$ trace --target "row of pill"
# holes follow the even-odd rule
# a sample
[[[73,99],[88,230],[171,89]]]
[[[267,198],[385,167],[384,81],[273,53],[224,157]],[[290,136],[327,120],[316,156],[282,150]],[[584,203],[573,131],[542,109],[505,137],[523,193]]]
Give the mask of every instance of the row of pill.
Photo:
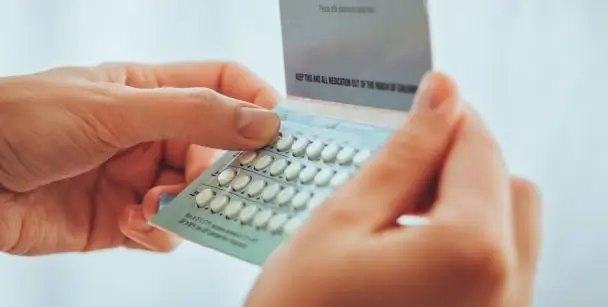
[[[322,194],[313,195],[310,191],[298,191],[293,187],[284,187],[280,184],[275,182],[268,183],[265,179],[259,179],[251,182],[251,177],[247,175],[242,175],[235,179],[230,187],[234,191],[244,190],[248,197],[255,197],[267,202],[273,202],[281,207],[290,204],[295,210],[302,210],[307,208],[310,204],[317,205],[322,201]],[[222,172],[217,178],[221,185],[228,185],[232,179],[228,180],[226,176],[234,178],[236,170],[230,168]],[[197,202],[204,203],[215,195],[209,193],[214,192],[203,186],[198,189],[200,193],[197,196]],[[205,195],[204,191],[211,191]]]
[[[243,165],[252,165],[256,171],[266,171],[273,176],[283,176],[288,180],[298,180],[302,183],[306,184],[313,183],[320,187],[329,185],[335,188],[339,186],[350,178],[350,173],[344,171],[337,172],[328,167],[321,168],[315,165],[305,165],[297,161],[292,161],[282,158],[276,158],[272,156],[264,154],[260,154],[253,152],[245,152],[239,158],[239,162]],[[232,169],[227,169],[222,172],[218,178],[220,185],[225,185],[233,179],[236,174],[236,170]]]
[[[348,146],[342,147],[336,144],[327,144],[319,140],[311,141],[304,137],[297,138],[290,134],[286,134],[280,136],[274,144],[277,151],[282,152],[289,152],[297,157],[305,156],[312,160],[320,160],[327,163],[334,162],[345,165],[352,163],[357,166],[361,166],[371,157],[372,153],[370,150],[365,149],[359,150],[353,147]]]
[[[197,207],[202,208],[208,207],[214,213],[222,213],[229,219],[237,220],[246,225],[250,224],[254,227],[261,230],[266,229],[274,233],[291,233],[299,227],[302,221],[298,218],[292,218],[286,213],[277,213],[270,209],[264,209],[254,205],[246,205],[242,200],[231,200],[228,195],[217,195],[212,189],[206,189],[197,195],[196,200]]]

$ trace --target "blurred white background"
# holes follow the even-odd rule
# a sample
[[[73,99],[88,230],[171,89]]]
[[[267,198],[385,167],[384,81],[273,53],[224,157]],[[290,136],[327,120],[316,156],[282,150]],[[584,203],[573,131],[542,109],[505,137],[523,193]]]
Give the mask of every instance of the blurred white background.
[[[596,0],[493,0],[430,0],[433,37],[436,67],[451,74],[459,81],[464,96],[476,105],[500,140],[513,171],[538,181],[545,195],[544,222],[545,239],[535,306],[550,307],[583,306],[608,306],[608,242],[605,229],[608,224],[608,205],[605,187],[608,183],[608,138],[606,88],[608,81],[608,39],[605,34],[608,29],[608,2]],[[0,75],[28,73],[60,65],[86,65],[119,60],[155,62],[225,58],[243,62],[282,91],[284,81],[277,0],[194,0],[190,1],[134,0],[0,0]],[[185,245],[169,256],[121,251],[37,258],[0,257],[0,305],[10,307],[43,306],[47,307],[196,306],[240,306],[258,272],[255,268],[205,249]]]

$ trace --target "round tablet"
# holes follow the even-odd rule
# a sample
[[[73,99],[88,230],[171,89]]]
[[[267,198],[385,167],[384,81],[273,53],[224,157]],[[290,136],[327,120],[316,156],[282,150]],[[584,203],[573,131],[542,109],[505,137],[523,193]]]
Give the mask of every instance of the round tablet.
[[[243,176],[239,176],[236,180],[235,179],[231,186],[233,190],[238,191],[242,189],[247,186],[250,182],[251,181],[251,177],[246,175],[241,175]]]
[[[197,207],[201,208],[205,206],[215,195],[214,191],[210,189],[205,189],[196,195],[195,199]]]
[[[284,172],[283,171],[287,168],[288,164],[287,160],[283,159],[277,159],[279,160],[275,160],[270,166],[269,171],[271,175],[276,176],[277,176]]]
[[[300,173],[299,178],[302,183],[307,183],[313,180],[315,176],[316,176],[318,172],[318,168],[315,166],[308,166]]]
[[[362,150],[356,154],[353,159],[353,163],[357,166],[361,166],[370,158],[372,154],[370,150]]]
[[[243,152],[239,157],[239,163],[242,165],[248,165],[253,162],[253,161],[257,156],[258,155],[257,152]]]
[[[289,203],[296,193],[296,192],[295,188],[291,187],[289,187],[284,189],[277,195],[276,199],[276,203],[279,205],[284,205],[288,203]]]
[[[256,215],[253,221],[253,226],[258,228],[262,228],[266,226],[268,222],[271,218],[273,216],[273,212],[268,209],[261,212]]]
[[[270,201],[276,197],[277,195],[281,190],[281,185],[277,184],[279,183],[275,183],[273,184],[268,186],[263,190],[262,195],[262,199],[265,201]]]
[[[233,218],[237,216],[242,209],[244,205],[242,201],[236,200],[232,200],[227,206],[224,210],[224,214],[229,218]]]
[[[292,152],[294,156],[300,156],[304,154],[309,143],[309,141],[305,138],[302,137],[302,138],[297,139],[294,143],[291,148],[291,152]]]
[[[311,196],[309,192],[302,191],[298,193],[297,193],[292,200],[292,207],[297,210],[304,209],[306,206]]]
[[[238,219],[245,224],[250,222],[258,211],[258,209],[255,205],[251,205],[246,207],[240,212]]]
[[[355,149],[351,147],[345,147],[339,152],[336,158],[337,162],[341,164],[347,164],[351,162],[353,158],[356,153],[356,149]]]
[[[339,146],[335,144],[331,144],[324,148],[324,149],[321,154],[321,157],[323,161],[328,162],[333,162],[336,158],[337,155],[340,150]]]
[[[268,155],[263,155],[258,158],[254,164],[254,168],[259,171],[264,169],[270,165],[274,158]]]
[[[222,211],[229,201],[229,197],[225,195],[222,195],[217,197],[212,200],[209,207],[213,212],[217,212]]]
[[[319,158],[325,146],[324,142],[318,141],[314,141],[313,143],[308,146],[306,150],[306,154],[309,158],[314,160],[315,159]]]
[[[284,232],[288,234],[292,234],[300,228],[303,223],[303,222],[301,219],[297,218],[293,218],[290,220],[284,225],[283,230]]]
[[[227,168],[220,173],[217,178],[218,180],[219,185],[222,186],[226,185],[232,181],[236,175],[237,173],[236,169],[232,168]]]
[[[283,213],[282,213],[272,217],[268,223],[268,229],[272,232],[279,232],[283,229],[282,228],[289,218],[287,214]]]
[[[343,172],[339,172],[341,173],[337,173],[331,180],[330,183],[331,187],[336,188],[340,186],[346,182],[349,178],[350,177],[349,173]]]
[[[334,171],[332,169],[324,168],[315,176],[314,181],[316,185],[321,186],[326,186],[334,175]]]
[[[290,149],[294,141],[294,137],[292,135],[288,134],[281,136],[279,140],[277,141],[276,146],[277,150],[282,152],[287,150]]]
[[[302,164],[301,164],[298,162],[293,162],[285,169],[284,174],[287,180],[292,180],[298,177],[300,172],[302,168]]]
[[[249,186],[247,189],[247,194],[250,196],[256,196],[261,193],[264,188],[266,187],[266,183],[265,181],[260,179],[261,180],[257,180],[250,185]]]

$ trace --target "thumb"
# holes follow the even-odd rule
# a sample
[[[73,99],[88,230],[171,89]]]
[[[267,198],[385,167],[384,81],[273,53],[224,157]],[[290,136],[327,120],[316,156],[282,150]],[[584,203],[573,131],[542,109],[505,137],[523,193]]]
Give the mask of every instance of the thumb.
[[[228,97],[206,88],[172,88],[142,89],[128,88],[119,93],[115,102],[110,104],[111,112],[104,112],[107,117],[100,121],[122,148],[145,142],[159,140],[181,140],[208,147],[218,148],[230,150],[259,148],[271,142],[277,134],[280,127],[280,121],[276,113],[253,104]]]
[[[393,225],[400,215],[412,213],[415,203],[420,199],[440,168],[445,153],[450,143],[451,137],[460,119],[460,99],[456,85],[449,77],[437,72],[431,72],[425,76],[415,99],[415,104],[405,125],[393,135],[389,141],[367,165],[340,191],[325,209],[329,212],[348,212],[358,226],[370,227],[374,230]],[[359,204],[353,207],[353,203]]]

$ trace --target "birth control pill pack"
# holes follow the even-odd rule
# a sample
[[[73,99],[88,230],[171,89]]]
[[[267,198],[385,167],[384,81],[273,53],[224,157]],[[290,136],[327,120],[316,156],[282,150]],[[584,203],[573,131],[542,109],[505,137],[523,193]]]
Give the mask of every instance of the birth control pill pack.
[[[429,28],[424,0],[375,0],[364,5],[359,0],[341,0],[340,4],[320,5],[316,2],[297,0],[279,0],[287,98],[275,110],[281,118],[280,135],[269,145],[254,151],[228,151],[176,197],[161,199],[161,210],[150,222],[155,226],[178,235],[189,241],[259,265],[306,222],[312,212],[345,183],[374,155],[406,117],[421,78],[432,66]]]
[[[279,114],[282,124],[279,135],[273,143],[256,151],[231,151],[226,153],[152,220],[155,225],[179,235],[191,241],[237,257],[255,264],[261,264],[284,240],[298,229],[314,209],[343,184],[384,144],[391,133],[389,129],[368,125],[356,124],[307,114],[279,106],[275,111]]]

